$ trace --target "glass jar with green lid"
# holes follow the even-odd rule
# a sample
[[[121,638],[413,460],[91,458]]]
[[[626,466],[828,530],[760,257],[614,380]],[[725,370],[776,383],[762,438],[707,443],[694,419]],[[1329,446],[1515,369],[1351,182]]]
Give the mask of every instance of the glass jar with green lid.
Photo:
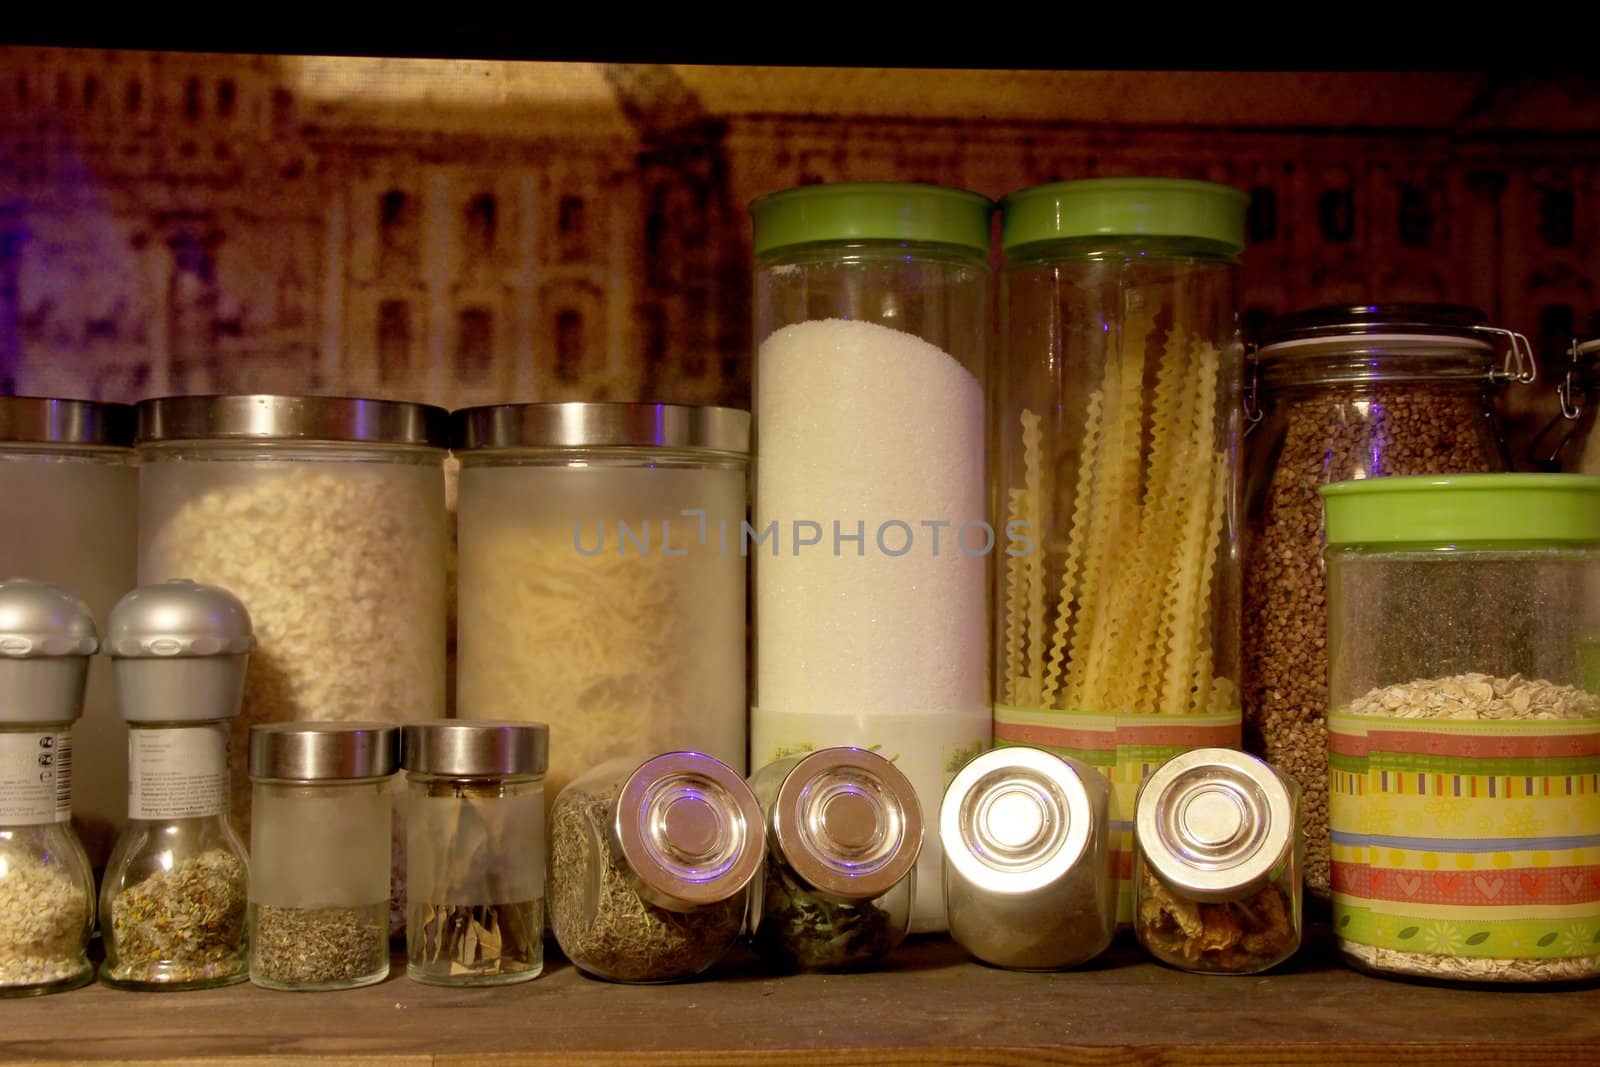
[[[996,378],[991,495],[1008,549],[995,565],[995,738],[1084,759],[1110,776],[1120,920],[1131,920],[1131,823],[1136,792],[1147,769],[1190,747],[1237,745],[1239,738],[1239,571],[1235,505],[1241,423],[1239,389],[1242,352],[1237,319],[1238,257],[1243,245],[1246,194],[1225,185],[1178,179],[1130,178],[1062,182],[1021,190],[1001,202],[1003,245],[1001,356]]]
[[[1577,981],[1600,975],[1600,901],[1589,860],[1600,843],[1600,807],[1594,795],[1600,768],[1600,700],[1596,687],[1594,626],[1600,600],[1600,477],[1531,474],[1385,478],[1336,483],[1320,490],[1326,509],[1329,636],[1329,781],[1334,921],[1342,952],[1356,966],[1376,972],[1481,983]]]
[[[987,558],[997,547],[984,496],[987,354],[991,331],[989,247],[992,202],[963,190],[918,183],[817,184],[774,193],[754,201],[755,421],[758,443],[753,535],[742,545],[753,558],[757,639],[751,719],[751,762],[758,767],[793,752],[855,745],[894,754],[926,810],[936,810],[949,776],[991,738],[985,662]],[[931,838],[921,853],[911,930],[944,930],[939,843]]]

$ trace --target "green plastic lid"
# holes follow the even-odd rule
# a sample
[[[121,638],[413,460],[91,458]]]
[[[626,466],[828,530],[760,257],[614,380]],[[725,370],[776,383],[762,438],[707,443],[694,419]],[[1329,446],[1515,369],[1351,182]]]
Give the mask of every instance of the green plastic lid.
[[[1153,178],[1109,178],[1060,182],[1034,186],[1014,193],[1001,200],[1003,248],[1008,251],[1036,242],[1092,236],[1143,236],[1204,239],[1222,244],[1235,254],[1243,249],[1247,194],[1231,186],[1196,180]]]
[[[806,185],[773,193],[753,200],[749,208],[754,222],[754,253],[759,256],[780,248],[817,242],[861,240],[887,240],[947,244],[971,248],[987,256],[990,245],[990,219],[995,206],[991,200],[973,192],[931,184],[872,182]]]
[[[1465,475],[1384,477],[1340,482],[1321,487],[1326,515],[1328,545],[1415,543],[1433,544],[1471,542],[1600,542],[1600,477],[1564,474],[1469,474]]]

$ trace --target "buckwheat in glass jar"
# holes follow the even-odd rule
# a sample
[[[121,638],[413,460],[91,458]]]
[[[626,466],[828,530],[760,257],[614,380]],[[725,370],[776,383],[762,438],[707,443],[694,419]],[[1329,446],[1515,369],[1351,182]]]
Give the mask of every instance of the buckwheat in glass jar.
[[[1332,481],[1401,475],[1504,471],[1509,465],[1494,415],[1493,392],[1523,371],[1497,353],[1497,338],[1521,353],[1526,340],[1484,326],[1481,311],[1442,305],[1379,305],[1317,309],[1278,318],[1252,364],[1256,423],[1246,439],[1249,468],[1249,537],[1244,564],[1244,712],[1246,745],[1296,781],[1302,790],[1307,888],[1321,898],[1329,893],[1329,867],[1326,732],[1327,672],[1322,509],[1316,490]]]

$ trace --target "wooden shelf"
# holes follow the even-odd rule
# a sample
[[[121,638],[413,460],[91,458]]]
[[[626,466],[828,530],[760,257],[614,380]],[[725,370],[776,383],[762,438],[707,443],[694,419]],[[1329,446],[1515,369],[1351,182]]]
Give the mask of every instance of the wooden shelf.
[[[343,993],[286,995],[249,986],[182,994],[135,994],[94,987],[56,996],[0,1003],[0,1062],[244,1062],[268,1059],[344,1064],[779,1064],[1148,1064],[1259,1065],[1296,1063],[1361,1064],[1600,1064],[1600,991],[1479,991],[1401,983],[1366,977],[1340,967],[1325,946],[1307,951],[1289,972],[1254,978],[1204,977],[1175,972],[1146,961],[1134,947],[1120,944],[1099,967],[1062,974],[1020,974],[977,966],[943,939],[923,939],[907,946],[890,969],[880,973],[770,977],[742,959],[720,969],[715,979],[661,987],[618,986],[587,979],[557,959],[537,981],[500,989],[452,990],[420,986],[403,978],[403,963],[385,984]]]

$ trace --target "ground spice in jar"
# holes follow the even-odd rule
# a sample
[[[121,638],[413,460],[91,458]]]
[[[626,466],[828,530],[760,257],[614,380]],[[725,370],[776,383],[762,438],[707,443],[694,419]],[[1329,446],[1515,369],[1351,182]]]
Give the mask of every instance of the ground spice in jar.
[[[87,968],[83,944],[89,904],[84,887],[57,865],[43,862],[37,856],[7,855],[7,871],[0,879],[0,987],[44,985],[73,977]]]
[[[1328,665],[1323,549],[1323,508],[1316,491],[1322,484],[1356,478],[1497,471],[1506,465],[1493,448],[1481,383],[1449,385],[1398,382],[1284,390],[1275,397],[1273,419],[1282,423],[1282,445],[1273,462],[1271,440],[1253,439],[1249,447],[1268,450],[1260,458],[1271,464],[1270,479],[1255,490],[1243,576],[1244,725],[1246,745],[1301,785],[1307,888],[1322,897],[1330,891],[1326,722]]]
[[[302,908],[258,904],[252,948],[255,972],[261,979],[289,985],[348,982],[374,974],[382,969],[388,954],[388,911],[386,902],[379,908],[338,907]]]
[[[245,936],[247,896],[246,866],[228,850],[214,849],[183,860],[169,870],[159,871],[118,893],[111,904],[111,923],[119,950],[118,963],[108,977],[118,981],[179,983],[225,977],[244,972],[247,965],[238,948]]]
[[[550,836],[551,870],[550,905],[563,952],[586,969],[623,983],[665,981],[698,973],[718,958],[737,937],[745,918],[746,898],[742,892],[720,902],[690,911],[678,912],[648,902],[640,896],[625,864],[594,838],[591,828],[608,825],[618,790],[613,787],[589,793],[570,788],[562,792],[551,814]]]

